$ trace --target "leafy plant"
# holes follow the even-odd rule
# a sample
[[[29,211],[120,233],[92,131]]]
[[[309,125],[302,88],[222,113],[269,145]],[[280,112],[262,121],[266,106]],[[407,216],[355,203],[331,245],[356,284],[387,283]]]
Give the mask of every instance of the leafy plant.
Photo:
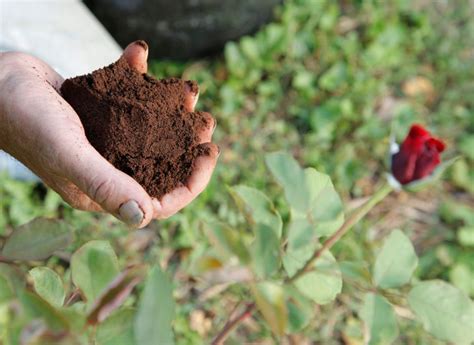
[[[472,240],[473,212],[472,98],[473,62],[470,51],[474,37],[474,27],[468,2],[344,1],[287,0],[275,11],[275,19],[255,34],[227,44],[222,56],[188,62],[152,61],[149,68],[158,76],[178,76],[199,81],[201,92],[200,106],[219,118],[215,138],[223,150],[214,177],[205,192],[185,210],[169,220],[154,223],[147,229],[132,232],[109,216],[81,212],[69,208],[57,194],[34,183],[15,181],[1,174],[0,180],[0,342],[10,344],[88,344],[136,344],[138,339],[152,342],[152,334],[168,339],[173,329],[176,344],[205,344],[227,340],[231,343],[258,342],[284,333],[290,342],[387,344],[391,342],[433,344],[470,342],[468,324],[472,324],[473,270]],[[366,203],[383,183],[389,133],[401,140],[409,123],[422,122],[448,142],[448,156],[462,155],[447,172],[447,179],[410,197],[404,192],[392,195],[376,210],[363,217],[391,188],[379,190],[378,198]],[[292,156],[280,153],[263,158],[264,153],[276,150],[291,152]],[[38,220],[26,225],[37,216],[63,220]],[[454,323],[452,315],[468,321]],[[338,232],[343,225],[354,232]],[[302,169],[297,162],[316,168]]]
[[[71,284],[67,290],[62,279],[54,270],[44,266],[38,266],[28,271],[33,280],[32,287],[25,283],[25,277],[13,266],[4,265],[0,271],[0,291],[3,297],[2,303],[18,300],[23,310],[21,314],[5,313],[1,323],[2,337],[9,344],[17,344],[19,339],[28,344],[128,344],[173,344],[171,326],[174,310],[174,306],[170,283],[165,274],[158,267],[152,268],[146,280],[143,295],[137,307],[126,306],[133,288],[144,278],[144,267],[136,266],[120,270],[116,254],[107,241],[89,241],[74,252],[71,258],[69,282]],[[43,236],[45,240],[40,242],[42,256],[54,255],[55,245],[43,245],[64,226],[63,222],[40,218],[14,231],[21,233],[26,229],[39,236]],[[21,248],[33,242],[34,236],[24,237],[12,236],[4,243],[4,248],[12,248],[13,244]],[[17,251],[14,260],[31,260],[32,254],[28,252]],[[11,260],[3,256],[2,260]]]

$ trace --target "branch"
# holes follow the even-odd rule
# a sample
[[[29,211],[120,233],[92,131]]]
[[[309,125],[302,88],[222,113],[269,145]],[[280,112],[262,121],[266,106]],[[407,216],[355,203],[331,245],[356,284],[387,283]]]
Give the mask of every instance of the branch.
[[[289,283],[293,282],[307,272],[317,259],[322,256],[325,251],[329,249],[358,222],[377,204],[393,191],[392,187],[387,182],[363,205],[352,213],[352,214],[336,232],[326,240],[321,248],[313,253],[312,257],[306,262],[304,266],[295,273],[291,278],[287,278],[284,282]]]
[[[242,313],[240,314],[232,320],[228,320],[224,327],[218,334],[214,339],[211,344],[214,345],[222,345],[227,338],[230,334],[238,325],[241,322],[248,317],[252,315],[255,307],[255,303],[249,303]]]

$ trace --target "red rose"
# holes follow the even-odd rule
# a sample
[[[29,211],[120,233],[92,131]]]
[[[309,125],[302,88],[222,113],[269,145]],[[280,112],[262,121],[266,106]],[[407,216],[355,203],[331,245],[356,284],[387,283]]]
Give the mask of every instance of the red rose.
[[[407,136],[401,145],[399,152],[392,156],[392,174],[403,185],[423,178],[431,174],[437,165],[441,162],[440,153],[444,151],[445,145],[442,141],[431,136],[431,133],[424,129],[421,125],[415,124],[411,128]]]

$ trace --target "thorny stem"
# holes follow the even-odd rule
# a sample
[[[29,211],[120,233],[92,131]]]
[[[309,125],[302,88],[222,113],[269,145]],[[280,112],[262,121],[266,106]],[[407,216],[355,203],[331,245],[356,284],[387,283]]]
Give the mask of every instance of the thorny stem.
[[[255,303],[249,303],[242,313],[241,313],[233,319],[232,320],[228,320],[224,327],[214,339],[211,344],[214,345],[222,345],[227,338],[237,325],[252,314],[255,307]]]
[[[294,281],[310,270],[316,260],[321,257],[324,252],[329,249],[358,222],[376,205],[392,192],[393,188],[387,183],[385,183],[367,202],[353,212],[351,215],[335,233],[326,240],[321,248],[313,253],[312,257],[306,262],[304,266],[300,269],[291,277],[286,279],[285,283],[290,283]]]

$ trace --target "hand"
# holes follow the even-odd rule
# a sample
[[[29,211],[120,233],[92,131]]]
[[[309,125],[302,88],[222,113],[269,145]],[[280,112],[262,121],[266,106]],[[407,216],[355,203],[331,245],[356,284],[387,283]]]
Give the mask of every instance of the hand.
[[[210,121],[211,125],[201,133],[201,143],[207,143],[211,149],[211,155],[197,158],[195,170],[185,185],[164,196],[160,201],[150,197],[144,189],[131,177],[115,168],[94,149],[88,141],[78,116],[58,92],[64,79],[44,62],[32,56],[21,53],[0,53],[0,148],[14,156],[29,168],[49,186],[61,195],[63,199],[75,208],[91,211],[107,211],[132,226],[141,227],[145,226],[154,218],[162,219],[173,215],[188,204],[203,191],[209,181],[217,161],[218,147],[210,143],[215,121]],[[146,73],[148,50],[145,44],[135,42],[128,46],[123,54],[130,65],[141,73]],[[190,93],[185,105],[189,111],[193,111],[198,96]]]

